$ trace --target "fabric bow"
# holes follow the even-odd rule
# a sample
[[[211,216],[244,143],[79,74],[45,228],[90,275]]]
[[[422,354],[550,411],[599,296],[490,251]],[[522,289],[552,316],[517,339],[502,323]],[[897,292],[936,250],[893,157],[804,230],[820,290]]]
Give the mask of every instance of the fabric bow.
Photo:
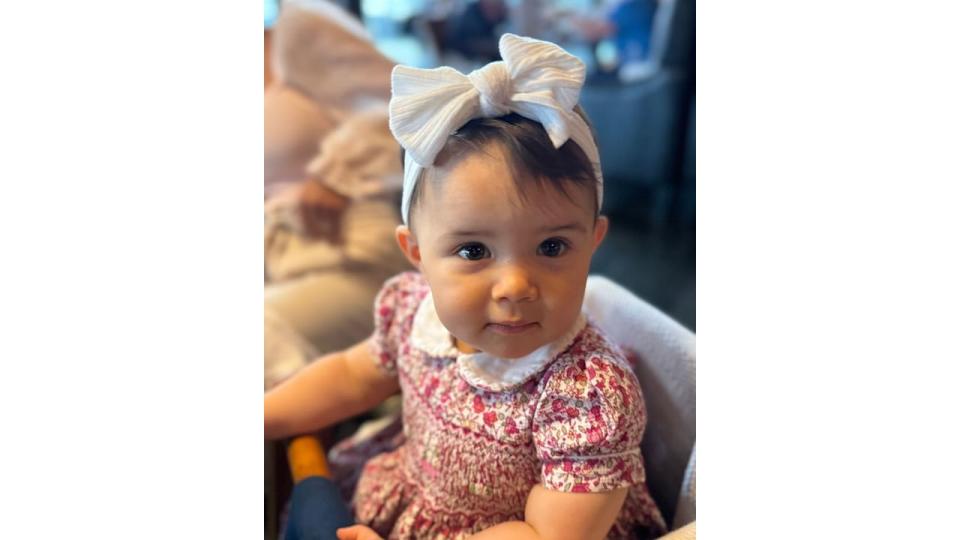
[[[423,69],[400,65],[395,66],[392,73],[392,97],[389,104],[389,124],[392,133],[405,150],[402,214],[404,222],[408,222],[409,200],[421,168],[432,166],[437,155],[443,148],[449,135],[474,118],[495,117],[515,113],[541,123],[556,149],[572,138],[594,164],[598,180],[598,204],[602,193],[602,179],[599,168],[599,154],[588,126],[574,110],[585,76],[585,66],[579,59],[552,43],[507,33],[500,38],[499,49],[503,61],[493,62],[466,75],[450,67]]]

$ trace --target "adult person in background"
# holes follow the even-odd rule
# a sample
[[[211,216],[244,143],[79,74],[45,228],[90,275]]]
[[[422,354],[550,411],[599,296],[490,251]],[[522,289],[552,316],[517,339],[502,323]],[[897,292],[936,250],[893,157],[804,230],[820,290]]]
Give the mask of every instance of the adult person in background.
[[[647,62],[650,55],[651,37],[654,18],[657,8],[658,0],[618,0],[608,4],[603,14],[594,13],[590,14],[575,13],[560,17],[580,38],[592,43],[597,43],[603,40],[611,40],[616,50],[615,66],[622,71],[632,72]]]
[[[274,80],[265,91],[265,192],[264,387],[272,387],[320,354],[338,349],[371,333],[371,312],[374,298],[384,279],[408,267],[392,238],[399,219],[396,201],[402,178],[399,147],[388,131],[386,106],[392,62],[377,51],[361,23],[333,3],[320,1],[285,2],[275,26],[272,45]]]
[[[657,4],[656,0],[625,0],[614,7],[607,20],[610,24],[609,33],[616,45],[621,64],[645,61],[649,56],[651,31]]]
[[[308,180],[268,201],[265,210],[265,343],[265,386],[269,386],[291,374],[314,356],[335,348],[338,344],[364,338],[370,333],[373,301],[384,279],[408,267],[393,239],[398,220],[396,196],[400,187],[402,174],[398,146],[390,134],[385,110],[377,109],[356,114],[338,127],[324,140],[317,156],[307,167]],[[286,340],[291,333],[311,346],[298,354]]]
[[[467,4],[463,10],[452,17],[448,24],[445,41],[448,48],[458,52],[470,60],[485,63],[492,61],[499,60],[498,44],[501,32],[499,30],[500,25],[507,21],[508,9],[504,0],[479,0]]]
[[[333,3],[322,0],[284,1],[279,16],[270,32],[269,48],[271,80],[264,95],[265,198],[283,189],[284,185],[304,181],[306,164],[315,156],[319,141],[355,112],[377,104],[385,106],[390,96],[390,73],[395,63],[378,52],[361,22]]]

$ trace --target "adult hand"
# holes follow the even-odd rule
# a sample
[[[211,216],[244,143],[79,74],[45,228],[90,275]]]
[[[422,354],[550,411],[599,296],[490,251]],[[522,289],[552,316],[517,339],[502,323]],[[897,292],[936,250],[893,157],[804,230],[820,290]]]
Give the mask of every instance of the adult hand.
[[[362,525],[355,525],[350,527],[338,529],[336,532],[338,540],[383,540],[374,530]]]
[[[300,194],[299,203],[302,223],[307,234],[312,237],[326,239],[336,243],[340,236],[340,222],[343,210],[349,205],[350,200],[314,180],[306,180],[303,184]]]

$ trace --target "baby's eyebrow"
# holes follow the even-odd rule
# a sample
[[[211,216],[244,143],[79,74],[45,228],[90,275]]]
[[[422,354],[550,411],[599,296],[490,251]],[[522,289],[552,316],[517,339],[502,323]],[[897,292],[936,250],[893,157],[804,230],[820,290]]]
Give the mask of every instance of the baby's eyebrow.
[[[471,237],[494,236],[495,232],[485,229],[470,229],[466,230],[455,230],[444,234],[445,237]],[[586,233],[586,229],[583,224],[575,222],[556,226],[549,226],[541,227],[537,232],[542,234],[545,233],[554,233],[566,230],[572,230]]]
[[[495,233],[487,230],[470,230],[459,230],[448,232],[443,236],[456,237],[484,236],[491,236]]]
[[[586,232],[586,228],[582,224],[578,222],[575,222],[557,226],[549,226],[541,228],[539,232],[546,233],[559,232],[565,230],[573,230],[582,232]]]

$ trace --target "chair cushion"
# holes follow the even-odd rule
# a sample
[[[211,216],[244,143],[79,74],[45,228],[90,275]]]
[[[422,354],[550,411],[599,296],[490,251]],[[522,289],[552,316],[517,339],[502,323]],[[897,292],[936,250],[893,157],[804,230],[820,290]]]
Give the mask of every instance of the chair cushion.
[[[648,422],[642,445],[646,465],[648,485],[668,522],[672,522],[677,512],[677,504],[696,437],[695,335],[668,316],[609,279],[599,276],[589,276],[584,309],[591,318],[614,342],[622,347],[633,362],[643,392],[647,410]]]

